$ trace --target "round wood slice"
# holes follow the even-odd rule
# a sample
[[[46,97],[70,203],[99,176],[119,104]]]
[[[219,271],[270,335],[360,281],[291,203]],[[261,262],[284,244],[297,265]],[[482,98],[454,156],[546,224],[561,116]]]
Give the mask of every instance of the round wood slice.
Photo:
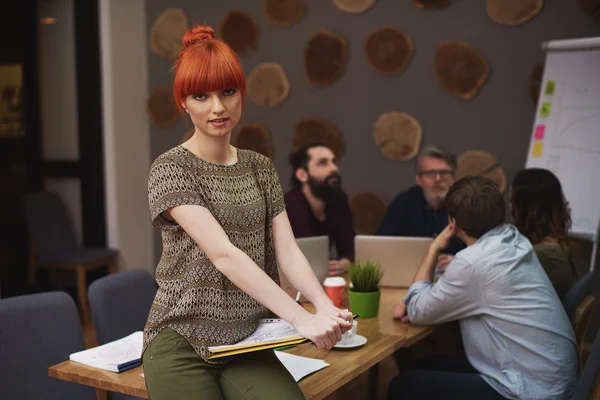
[[[325,86],[334,82],[343,76],[348,62],[348,44],[346,39],[325,29],[321,29],[314,32],[311,36],[304,50],[304,61],[305,71],[310,82],[315,86]]]
[[[448,7],[450,4],[450,0],[413,0],[413,4],[417,7],[423,9],[439,9]]]
[[[280,26],[289,26],[298,23],[304,16],[306,12],[306,0],[264,0],[264,7],[266,16],[269,21],[275,25]]]
[[[587,13],[593,18],[594,22],[600,24],[600,0],[579,0],[580,5],[586,13]]]
[[[355,14],[366,12],[368,10],[373,7],[377,0],[333,0],[334,5],[339,9],[345,12]]]
[[[508,25],[519,25],[524,24],[540,12],[543,7],[543,0],[486,0],[486,12],[491,19],[498,23]]]
[[[414,54],[414,42],[410,37],[397,29],[392,27],[383,27],[385,28],[376,30],[370,33],[365,42],[365,51],[369,64],[376,70],[385,74],[397,74],[402,72],[408,65]]]
[[[543,76],[544,65],[541,63],[537,63],[532,69],[529,76],[530,78],[530,84],[528,88],[529,95],[533,103],[537,105],[540,90],[540,86]]]
[[[441,88],[456,96],[467,100],[473,98],[481,89],[488,77],[490,72],[490,66],[484,55],[464,42],[449,41],[440,43],[437,47],[434,59],[434,66],[438,83]]]
[[[494,155],[486,151],[480,150],[470,150],[461,154],[458,158],[456,175],[457,179],[467,176],[484,176],[494,181],[498,186],[500,191],[504,192],[506,188],[506,177],[502,167]]]
[[[175,103],[171,89],[167,87],[158,87],[148,97],[146,106],[148,114],[153,124],[159,127],[164,128],[171,126],[177,121],[180,116],[178,109]]]
[[[154,53],[158,55],[172,60],[176,59],[178,55],[184,47],[182,41],[183,36],[189,28],[189,22],[187,17],[184,13],[182,9],[176,8],[168,8],[155,19],[152,26],[150,34],[149,43],[150,50]]]
[[[283,69],[280,64],[272,62],[260,64],[253,69],[248,78],[247,93],[250,99],[256,104],[263,107],[272,108],[278,106],[288,97],[290,90],[290,86],[289,81]]]
[[[272,158],[274,157],[274,147],[271,143],[272,136],[271,135],[267,128],[260,124],[256,123],[246,123],[239,125],[234,134],[234,146],[243,149],[251,150]]]
[[[403,112],[395,111],[391,111],[380,115],[374,124],[373,131],[374,140],[376,145],[384,155],[393,160],[406,161],[415,157],[418,153],[421,144],[422,136],[422,128],[420,123],[412,116]]]
[[[292,141],[292,146],[294,151],[304,146],[312,143],[319,142],[324,144],[331,149],[338,159],[342,157],[345,151],[345,146],[342,133],[334,124],[324,119],[305,119],[298,122],[295,126]]]
[[[387,208],[387,202],[380,196],[374,193],[368,192],[362,192],[353,196],[351,200],[351,207],[353,215],[355,229],[357,234],[371,235],[375,234],[384,219]]]
[[[253,50],[257,50],[259,46],[260,32],[260,28],[253,18],[248,14],[239,10],[232,10],[227,15],[220,25],[219,29],[221,38],[240,56],[248,56]]]

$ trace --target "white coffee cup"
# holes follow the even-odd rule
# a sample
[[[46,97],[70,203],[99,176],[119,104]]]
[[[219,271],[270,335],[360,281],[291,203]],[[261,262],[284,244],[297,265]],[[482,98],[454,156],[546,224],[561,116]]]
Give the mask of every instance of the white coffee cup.
[[[353,322],[352,328],[346,332],[342,335],[342,338],[339,343],[343,345],[347,345],[352,343],[356,334],[357,330],[357,322],[355,319]]]

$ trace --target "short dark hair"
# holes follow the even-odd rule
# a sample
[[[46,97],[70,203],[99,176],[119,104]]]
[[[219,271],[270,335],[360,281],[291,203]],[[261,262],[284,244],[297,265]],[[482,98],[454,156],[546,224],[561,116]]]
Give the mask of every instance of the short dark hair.
[[[504,223],[506,218],[506,204],[504,198],[497,185],[491,180],[487,178],[476,176],[468,176],[458,180],[451,186],[445,199],[445,208],[449,216],[455,219],[457,227],[461,229],[469,236],[477,239],[493,228]]]
[[[308,152],[311,148],[320,147],[330,148],[324,144],[320,142],[312,142],[301,147],[295,151],[290,154],[289,161],[292,168],[292,173],[291,177],[290,182],[293,188],[298,190],[302,187],[302,183],[296,178],[296,173],[297,169],[301,168],[306,170],[308,166],[310,159]]]

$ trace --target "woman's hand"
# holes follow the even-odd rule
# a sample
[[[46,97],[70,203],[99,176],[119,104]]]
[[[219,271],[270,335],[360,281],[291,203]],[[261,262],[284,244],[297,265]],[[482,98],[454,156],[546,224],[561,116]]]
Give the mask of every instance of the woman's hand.
[[[295,329],[304,337],[312,341],[318,349],[330,349],[338,342],[342,339],[342,333],[351,328],[352,324],[342,318],[321,314],[311,314],[307,312],[302,314],[291,322]]]
[[[342,334],[344,333],[352,327],[353,317],[352,313],[347,310],[343,310],[336,307],[331,303],[329,303],[317,308],[317,314],[326,316],[339,318],[348,322],[350,327],[346,328],[342,327]]]

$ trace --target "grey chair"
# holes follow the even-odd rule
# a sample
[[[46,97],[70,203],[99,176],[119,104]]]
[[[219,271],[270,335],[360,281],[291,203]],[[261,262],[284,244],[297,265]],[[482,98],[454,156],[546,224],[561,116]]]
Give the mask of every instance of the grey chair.
[[[600,331],[599,329],[594,341],[591,352],[588,357],[584,368],[578,383],[573,400],[586,400],[594,398],[594,399],[598,398],[600,389],[597,383],[598,374],[600,371]]]
[[[590,271],[581,277],[568,291],[563,300],[563,305],[569,319],[572,319],[578,306],[581,304],[585,297],[593,295],[592,291],[596,277],[594,272]]]
[[[86,276],[88,271],[108,266],[109,273],[116,273],[118,251],[113,249],[81,247],[77,244],[72,224],[64,204],[58,196],[52,192],[43,191],[27,195],[25,199],[26,218],[32,249],[28,273],[29,285],[35,285],[37,268],[56,269],[66,269],[76,271],[77,298],[83,322],[89,321],[89,308],[87,302],[87,285]]]
[[[92,317],[96,330],[98,341],[100,345],[122,338],[136,331],[143,330],[153,301],[157,290],[157,284],[151,275],[146,270],[138,269],[121,272],[98,279],[91,284],[88,290],[89,301]],[[111,400],[137,399],[137,398],[118,393],[110,393]]]
[[[82,327],[74,300],[65,292],[49,292],[8,298],[0,300],[0,359],[3,365],[0,375],[0,398],[4,399],[87,400],[96,399],[95,391],[89,387],[48,377],[48,367],[68,360],[70,354],[85,349]]]

